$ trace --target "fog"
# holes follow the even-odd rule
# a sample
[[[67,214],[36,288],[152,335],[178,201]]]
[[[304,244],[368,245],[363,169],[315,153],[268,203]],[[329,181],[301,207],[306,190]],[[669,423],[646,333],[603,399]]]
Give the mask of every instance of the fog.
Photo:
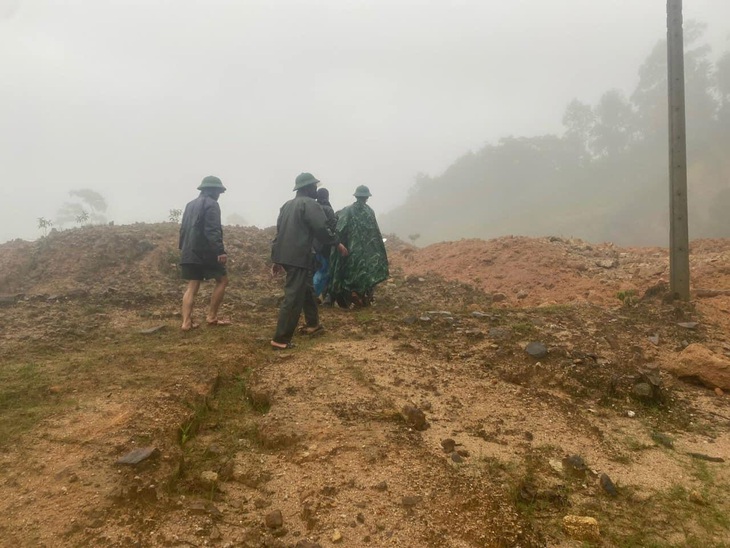
[[[418,173],[438,175],[458,157],[502,137],[561,133],[564,108],[574,97],[592,103],[609,88],[629,92],[636,85],[638,67],[658,40],[666,36],[665,0],[509,0],[387,0],[253,1],[125,0],[0,0],[0,151],[0,240],[39,238],[38,217],[54,220],[72,190],[93,189],[108,201],[107,220],[120,223],[165,221],[169,212],[197,196],[196,186],[205,175],[218,175],[229,189],[220,200],[224,220],[233,213],[260,227],[273,225],[281,203],[292,197],[293,180],[302,170],[314,173],[330,191],[334,209],[347,205],[357,184],[368,184],[374,196],[369,202],[377,212],[387,212],[403,202]],[[684,17],[709,24],[704,38],[718,54],[730,48],[730,3],[726,0],[685,0]]]

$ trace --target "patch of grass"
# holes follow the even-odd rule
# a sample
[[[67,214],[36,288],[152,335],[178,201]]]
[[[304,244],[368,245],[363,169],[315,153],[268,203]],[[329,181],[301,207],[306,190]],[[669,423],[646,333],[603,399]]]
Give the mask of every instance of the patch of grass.
[[[637,300],[636,293],[634,290],[627,290],[623,291],[619,291],[616,296],[623,304],[626,308],[632,307],[636,304]]]
[[[7,363],[0,367],[0,446],[12,443],[19,436],[33,428],[39,422],[57,410],[68,405],[69,401],[52,390],[53,380],[46,366],[36,362],[15,364]]]
[[[364,325],[370,323],[375,320],[373,312],[369,309],[359,309],[354,313],[355,318],[359,324]]]
[[[642,546],[683,547],[727,546],[726,542],[717,540],[727,536],[730,531],[730,519],[725,508],[712,501],[719,500],[722,505],[727,498],[726,488],[722,488],[723,493],[717,493],[717,489],[710,484],[706,484],[701,495],[705,503],[699,503],[693,499],[689,489],[684,485],[677,483],[641,503],[641,512],[630,511],[632,487],[628,486],[623,489],[626,501],[616,500],[611,505],[602,505],[596,516],[600,523],[607,524],[601,531],[612,545],[626,547]]]
[[[515,473],[515,465],[511,463],[507,463],[496,457],[492,456],[483,456],[477,459],[478,466],[491,477],[497,477],[510,476]]]
[[[370,385],[370,380],[362,366],[356,365],[345,366],[344,370],[352,376],[352,378],[360,384],[364,386]]]
[[[512,325],[511,328],[516,335],[523,337],[529,336],[533,334],[537,331],[534,325],[530,323],[525,322],[521,322]]]
[[[210,412],[210,408],[207,401],[203,401],[193,405],[191,405],[191,413],[187,419],[181,424],[178,430],[178,443],[184,449],[187,443],[191,441],[200,429]]]
[[[712,472],[711,472],[707,463],[702,461],[693,460],[691,473],[693,477],[694,477],[704,484],[709,484],[714,482],[714,476]]]
[[[653,448],[655,445],[641,442],[632,436],[627,436],[624,441],[625,446],[629,451],[636,452],[642,451]]]

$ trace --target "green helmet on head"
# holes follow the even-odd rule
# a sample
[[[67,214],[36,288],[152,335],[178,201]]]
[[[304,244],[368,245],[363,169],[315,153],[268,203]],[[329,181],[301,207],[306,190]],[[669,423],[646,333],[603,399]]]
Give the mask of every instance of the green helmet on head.
[[[226,189],[219,178],[214,176],[208,176],[203,179],[201,183],[197,188],[198,190],[211,189],[218,190],[222,193],[226,191]]]
[[[297,176],[295,180],[295,185],[293,190],[296,191],[301,189],[312,184],[316,184],[320,182],[319,180],[314,177],[311,173],[304,172]]]
[[[364,185],[361,185],[357,187],[353,196],[358,197],[371,197],[372,195],[368,187]]]

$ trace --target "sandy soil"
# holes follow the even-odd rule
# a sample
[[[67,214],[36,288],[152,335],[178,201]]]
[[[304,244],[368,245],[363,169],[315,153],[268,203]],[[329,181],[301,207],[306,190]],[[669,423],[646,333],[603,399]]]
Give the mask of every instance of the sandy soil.
[[[266,275],[269,232],[245,228],[228,230],[232,283],[224,307],[234,326],[180,334],[177,313],[181,287],[174,270],[175,225],[88,228],[56,234],[41,242],[0,245],[0,292],[5,323],[0,338],[0,355],[8,372],[37,374],[38,406],[52,406],[51,412],[0,446],[0,539],[16,546],[399,546],[404,547],[581,546],[561,529],[566,513],[597,517],[602,531],[596,545],[632,545],[630,538],[649,538],[661,545],[687,545],[697,537],[720,546],[730,544],[730,530],[701,521],[704,513],[727,512],[727,463],[698,464],[689,451],[730,459],[730,413],[726,397],[661,373],[661,363],[674,359],[685,343],[698,342],[723,353],[727,340],[729,296],[698,298],[685,307],[642,295],[667,279],[667,255],[660,249],[627,249],[552,238],[449,241],[419,250],[389,237],[392,279],[379,288],[375,307],[358,310],[323,309],[324,336],[303,340],[295,351],[278,353],[267,349],[282,283]],[[730,290],[729,241],[694,242],[692,259],[693,289]],[[659,364],[662,401],[643,402],[631,391],[650,364]],[[158,453],[134,467],[116,461],[137,447],[155,447]],[[668,492],[705,497],[689,514],[669,503]],[[523,348],[537,340],[550,350],[545,358],[531,358]],[[572,472],[562,460],[571,454],[582,457],[588,469]],[[613,498],[600,486],[599,475],[608,474],[620,489]],[[636,303],[627,307],[616,294],[634,290]],[[657,431],[673,439],[673,449],[656,442]],[[676,322],[698,320],[699,328],[686,332]],[[442,447],[448,438],[457,444],[451,452]],[[198,314],[203,314],[206,292],[199,299]],[[162,325],[160,332],[139,333]]]

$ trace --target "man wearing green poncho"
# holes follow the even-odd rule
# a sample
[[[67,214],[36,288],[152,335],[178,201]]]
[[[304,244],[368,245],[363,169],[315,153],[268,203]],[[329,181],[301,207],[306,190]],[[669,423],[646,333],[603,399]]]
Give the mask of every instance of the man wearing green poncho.
[[[389,275],[387,255],[381,233],[374,212],[366,203],[371,194],[367,186],[361,185],[355,191],[356,202],[346,207],[338,213],[337,231],[339,239],[349,251],[349,256],[343,257],[333,251],[331,255],[331,294],[340,306],[348,308],[352,305],[359,306],[367,306],[372,303],[374,289],[377,284],[387,279]]]

